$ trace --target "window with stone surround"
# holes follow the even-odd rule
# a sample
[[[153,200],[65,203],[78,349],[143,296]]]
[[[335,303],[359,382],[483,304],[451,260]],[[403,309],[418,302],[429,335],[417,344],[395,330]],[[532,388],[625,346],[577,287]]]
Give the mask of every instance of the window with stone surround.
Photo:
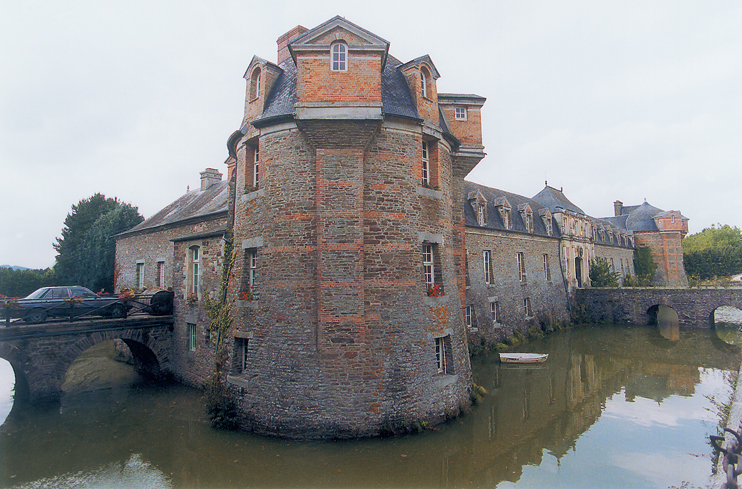
[[[511,206],[505,197],[500,197],[496,199],[494,204],[500,215],[503,225],[504,229],[510,229],[512,221],[511,216]]]
[[[347,45],[343,42],[336,42],[331,45],[331,70],[334,71],[344,72],[347,71],[347,63],[348,49]]]
[[[158,261],[156,265],[156,287],[165,287],[165,261]]]
[[[253,300],[257,298],[256,295],[258,264],[258,248],[245,248],[244,253],[242,288],[239,299],[242,300]]]
[[[252,162],[252,189],[254,190],[259,188],[260,170],[260,155],[259,146],[257,143],[254,148]]]
[[[427,141],[423,141],[422,144],[421,157],[421,161],[422,177],[421,181],[423,186],[431,186],[430,169],[430,163],[428,145]]]
[[[430,88],[430,73],[427,68],[423,66],[420,70],[421,91],[421,95],[425,98],[430,98],[429,94]]]
[[[517,254],[517,261],[519,281],[525,284],[526,280],[526,272],[524,254],[525,253],[519,252]]]
[[[499,302],[497,301],[493,301],[495,302],[490,302],[490,310],[493,322],[498,324],[500,314],[499,311]]]
[[[188,338],[187,345],[188,351],[192,352],[196,352],[196,324],[191,323],[187,323],[188,331]]]
[[[524,311],[526,318],[529,318],[533,316],[531,305],[530,298],[524,298]]]
[[[259,67],[256,67],[253,71],[251,75],[250,82],[250,92],[249,97],[250,101],[254,100],[254,99],[258,98],[260,91],[261,71]]]
[[[543,263],[544,277],[546,281],[551,281],[551,274],[550,269],[549,258],[548,254],[543,254]]]
[[[421,176],[420,184],[424,187],[432,189],[437,189],[439,184],[438,179],[438,148],[437,141],[433,140],[422,140],[421,145],[420,162]]]
[[[247,371],[249,356],[249,338],[245,338],[235,337],[234,342],[234,351],[232,367],[230,373],[233,375],[238,375],[246,373]]]
[[[465,309],[465,316],[466,326],[472,328],[476,328],[477,326],[476,314],[475,309],[473,305],[467,305]]]
[[[426,285],[427,295],[436,297],[444,294],[442,279],[442,274],[440,268],[440,257],[437,243],[424,243],[422,246],[422,256],[424,280]]]
[[[466,107],[455,107],[455,120],[463,121],[467,121],[468,112]]]
[[[435,338],[435,356],[437,369],[438,373],[452,375],[454,372],[452,358],[452,348],[450,335]]]
[[[493,280],[492,267],[491,254],[491,250],[483,250],[483,264],[484,278],[485,284],[491,284]]]
[[[201,268],[200,270],[201,260],[201,248],[198,246],[193,246],[188,249],[187,265],[187,295],[193,294],[197,297],[199,297],[199,283]]]
[[[145,265],[143,261],[141,261],[136,263],[136,286],[139,290],[144,288],[144,265]]]

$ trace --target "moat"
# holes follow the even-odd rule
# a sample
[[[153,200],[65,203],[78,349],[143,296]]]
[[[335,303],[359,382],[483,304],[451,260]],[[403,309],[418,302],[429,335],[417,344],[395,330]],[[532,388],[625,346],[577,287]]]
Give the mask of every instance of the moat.
[[[588,487],[678,487],[684,482],[703,487],[708,483],[712,456],[707,440],[716,431],[717,419],[713,402],[726,400],[730,391],[727,377],[738,370],[741,359],[739,348],[721,340],[714,330],[681,330],[662,335],[656,327],[593,325],[562,331],[522,346],[516,350],[550,353],[548,363],[535,366],[502,366],[494,354],[473,359],[474,381],[490,392],[468,415],[423,433],[396,438],[330,442],[297,442],[211,429],[203,410],[199,392],[179,385],[156,385],[125,375],[119,383],[107,377],[96,379],[105,389],[90,391],[71,388],[60,404],[46,409],[16,405],[0,429],[0,487],[117,487],[148,488],[211,487]],[[0,410],[11,405],[8,395],[3,393]]]

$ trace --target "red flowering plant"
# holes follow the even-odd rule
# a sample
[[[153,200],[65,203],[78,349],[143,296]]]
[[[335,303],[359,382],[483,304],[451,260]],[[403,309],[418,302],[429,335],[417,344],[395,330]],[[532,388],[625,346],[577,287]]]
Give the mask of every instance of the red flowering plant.
[[[125,301],[128,300],[133,300],[135,297],[135,293],[133,289],[129,288],[125,288],[120,291],[119,296],[119,300]]]
[[[440,284],[427,284],[427,295],[431,297],[438,297],[442,296],[442,288]]]
[[[83,297],[79,296],[74,296],[69,298],[63,299],[64,303],[69,304],[73,306],[75,305],[82,304],[83,302]]]
[[[192,292],[186,297],[186,301],[188,305],[193,305],[197,303],[199,299],[197,294]]]
[[[244,291],[240,294],[240,299],[246,301],[251,301],[255,298],[254,294],[253,289],[254,286],[250,286],[248,290]]]
[[[3,308],[7,310],[12,309],[18,305],[18,302],[19,298],[15,297],[8,297],[0,294],[0,300],[2,303]]]

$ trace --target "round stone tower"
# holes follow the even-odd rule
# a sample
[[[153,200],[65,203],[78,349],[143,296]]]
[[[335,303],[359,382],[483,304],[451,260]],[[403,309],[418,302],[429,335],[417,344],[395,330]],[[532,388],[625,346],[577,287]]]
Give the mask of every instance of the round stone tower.
[[[233,242],[238,252],[230,284],[234,321],[229,341],[228,385],[239,406],[242,427],[261,433],[300,438],[371,436],[420,421],[437,422],[468,405],[471,377],[464,322],[465,274],[464,224],[462,203],[463,178],[482,158],[480,111],[484,97],[436,93],[437,70],[427,55],[403,64],[388,54],[389,42],[338,16],[311,30],[297,26],[279,39],[277,64],[254,56],[245,75],[247,90],[244,124],[229,140],[234,215]]]

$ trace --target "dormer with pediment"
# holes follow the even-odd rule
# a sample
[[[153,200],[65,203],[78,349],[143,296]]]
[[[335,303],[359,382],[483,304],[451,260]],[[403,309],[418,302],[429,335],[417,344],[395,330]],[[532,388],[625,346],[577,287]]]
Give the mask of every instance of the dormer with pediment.
[[[265,106],[266,99],[274,83],[283,70],[277,65],[257,56],[254,55],[243,77],[246,81],[246,91],[245,106],[243,124],[256,118],[261,114]]]
[[[533,212],[529,204],[525,203],[526,204],[518,204],[518,210],[526,230],[529,233],[533,233],[534,228],[533,217]]]
[[[468,198],[476,217],[478,225],[483,227],[487,225],[487,205],[488,201],[480,191],[476,192],[470,192]]]
[[[503,196],[496,199],[494,203],[495,207],[498,211],[500,215],[503,225],[504,229],[512,229],[512,222],[511,209],[512,207],[506,198]]]
[[[659,231],[671,231],[680,232],[683,238],[688,232],[688,219],[679,212],[681,211],[669,210],[671,211],[662,212],[653,217]]]
[[[552,215],[548,208],[540,208],[539,211],[539,215],[543,222],[548,236],[553,236],[553,232]]]
[[[436,80],[441,77],[429,55],[424,55],[404,64],[399,67],[400,72],[404,75],[409,86],[413,101],[416,106],[419,116],[426,122],[436,127],[439,125],[439,117],[438,98]]]
[[[346,118],[360,119],[371,118],[381,119],[382,98],[381,93],[381,75],[387,59],[389,42],[339,16],[337,16],[309,31],[288,43],[288,49],[297,69],[296,102],[295,106],[297,118]]]

